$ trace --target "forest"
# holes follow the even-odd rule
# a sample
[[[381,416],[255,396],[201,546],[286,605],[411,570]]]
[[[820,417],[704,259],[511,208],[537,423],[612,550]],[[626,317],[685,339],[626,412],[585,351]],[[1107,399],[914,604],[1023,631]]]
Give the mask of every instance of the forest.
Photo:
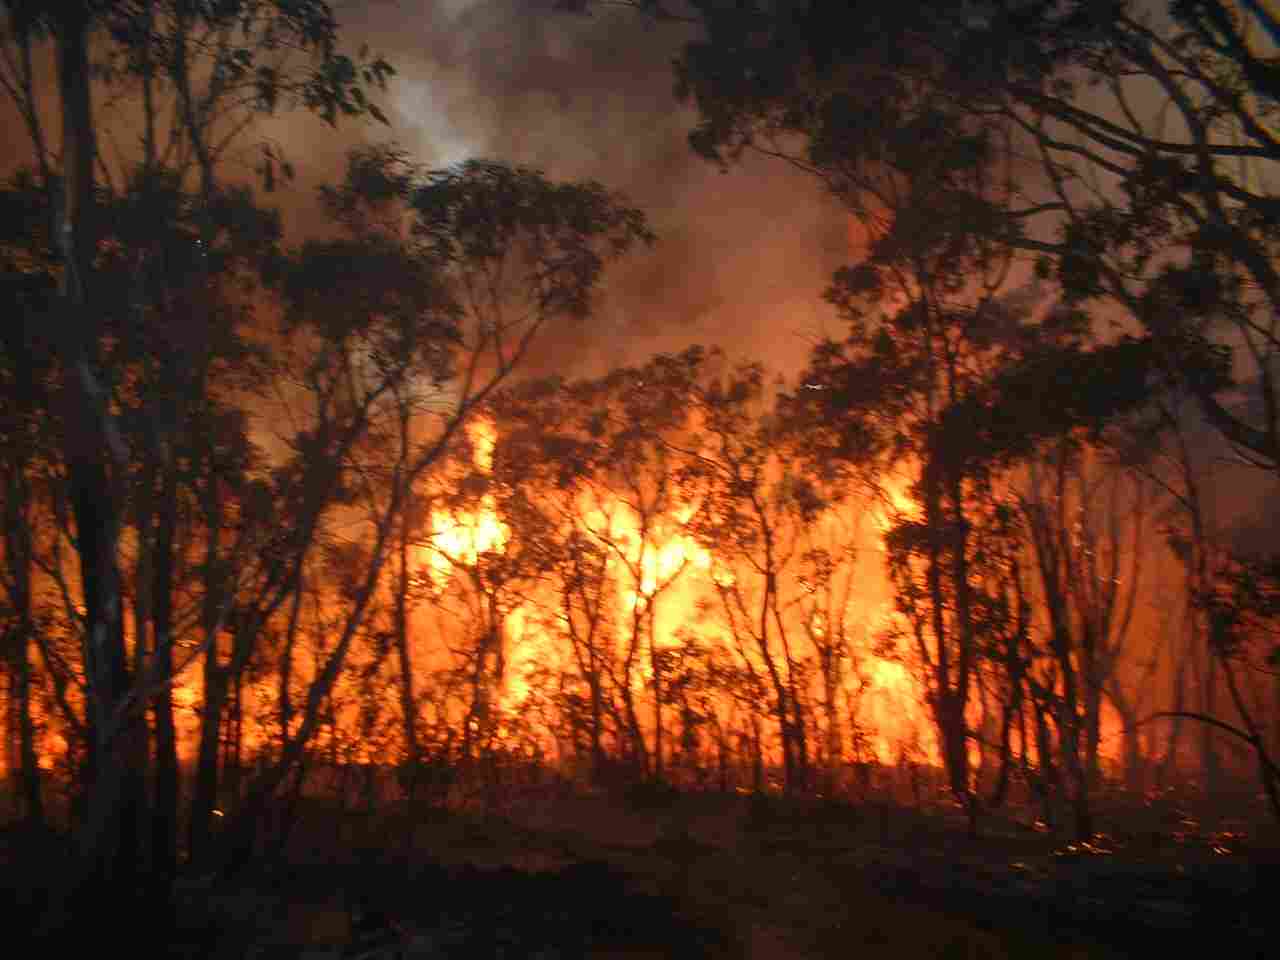
[[[378,4],[291,0],[4,0],[0,42],[5,150],[0,231],[0,861],[9,927],[47,948],[94,921],[138,955],[389,957],[1125,956],[1168,948],[1201,928],[1250,957],[1276,949],[1273,882],[1280,861],[1280,22],[1272,5],[1234,0],[939,0],[914,4],[825,0],[494,0],[489,6],[546,30],[596,29],[662,47],[690,162],[727,177],[745,167],[800,178],[839,226],[841,263],[810,296],[838,322],[808,342],[798,371],[775,364],[786,321],[763,340],[726,334],[635,358],[611,317],[622,291],[684,284],[675,255],[656,268],[668,227],[607,181],[479,155],[440,164],[403,146],[390,112],[399,66],[353,25]],[[301,125],[344,146],[339,167],[310,167]],[[567,344],[589,341],[615,362],[576,364]]]

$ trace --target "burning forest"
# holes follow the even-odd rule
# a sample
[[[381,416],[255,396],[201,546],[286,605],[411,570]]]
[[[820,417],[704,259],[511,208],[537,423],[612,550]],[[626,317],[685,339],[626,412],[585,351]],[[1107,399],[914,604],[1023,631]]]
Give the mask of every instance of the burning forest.
[[[4,3],[0,45],[7,154],[0,191],[0,278],[11,306],[0,342],[0,854],[11,929],[43,950],[68,941],[87,916],[138,917],[126,947],[141,955],[396,957],[1120,956],[1172,948],[1201,927],[1250,956],[1274,953],[1278,935],[1267,892],[1280,857],[1280,624],[1277,201],[1277,20],[1265,3],[966,3],[445,0],[406,6],[270,0]]]

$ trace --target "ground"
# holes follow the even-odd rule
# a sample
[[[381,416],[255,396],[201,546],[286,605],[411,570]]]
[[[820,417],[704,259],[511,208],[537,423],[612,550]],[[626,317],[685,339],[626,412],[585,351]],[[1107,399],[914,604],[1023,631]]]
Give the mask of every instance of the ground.
[[[340,816],[317,805],[306,808],[283,854],[230,881],[188,872],[179,886],[177,924],[161,950],[171,956],[289,958],[389,957],[622,958],[949,958],[1154,956],[1209,933],[1233,958],[1274,955],[1280,924],[1272,915],[1280,862],[1273,833],[1214,830],[1169,829],[1150,807],[1140,829],[1098,838],[1090,845],[1065,845],[1013,820],[988,818],[976,842],[944,807],[923,811],[887,803],[839,804],[726,795],[602,794],[540,786],[487,813],[391,810]]]

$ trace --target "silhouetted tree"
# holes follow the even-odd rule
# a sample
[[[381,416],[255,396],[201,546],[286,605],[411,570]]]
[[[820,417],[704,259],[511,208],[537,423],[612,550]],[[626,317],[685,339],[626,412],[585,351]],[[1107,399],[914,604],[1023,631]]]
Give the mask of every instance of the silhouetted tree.
[[[703,510],[696,520],[696,531],[719,567],[711,572],[725,621],[738,644],[748,645],[753,665],[767,677],[783,755],[784,787],[790,793],[808,788],[811,757],[808,708],[811,664],[798,637],[814,635],[813,611],[804,611],[812,587],[799,571],[804,561],[816,559],[806,551],[809,529],[819,522],[826,504],[802,469],[781,419],[770,410],[762,369],[748,366],[702,387],[696,395],[702,441],[691,454],[690,472],[704,479],[707,491]],[[845,611],[836,610],[837,629]]]
[[[117,545],[124,516],[130,451],[112,403],[123,380],[105,352],[112,290],[108,271],[98,260],[107,231],[101,211],[96,209],[102,184],[95,175],[111,176],[97,148],[94,101],[125,72],[92,71],[89,58],[90,42],[141,75],[146,135],[142,168],[148,175],[156,171],[155,76],[163,69],[182,109],[171,142],[201,157],[201,184],[208,225],[215,184],[211,175],[218,153],[205,138],[211,117],[226,115],[220,95],[205,95],[197,105],[190,78],[205,67],[193,68],[189,43],[198,32],[202,51],[217,47],[210,89],[226,88],[227,70],[233,64],[252,74],[257,89],[272,95],[254,99],[249,110],[271,109],[289,74],[263,73],[255,60],[268,45],[261,34],[250,37],[232,27],[242,24],[270,25],[278,38],[320,55],[295,89],[332,118],[332,106],[351,103],[359,82],[349,60],[335,53],[335,25],[328,4],[227,3],[216,8],[152,3],[66,3],[52,7],[20,1],[6,4],[8,41],[19,53],[5,62],[4,89],[15,101],[30,135],[37,168],[52,201],[52,241],[61,254],[60,299],[52,311],[64,452],[86,613],[85,669],[88,725],[92,735],[86,814],[80,837],[87,879],[103,893],[136,870],[137,850],[134,848],[140,787],[140,712],[156,689],[168,690],[167,677],[154,684],[125,661],[124,595]],[[62,148],[55,164],[42,128],[38,86],[33,83],[33,48],[46,45],[56,55],[56,103],[62,121]],[[164,741],[161,791],[168,812],[160,820],[171,825],[174,798],[171,728],[158,708],[158,731]],[[154,31],[166,12],[174,19],[173,46],[155,43]],[[161,671],[172,638],[161,634]],[[162,858],[172,863],[172,843],[161,839]],[[209,251],[212,227],[201,234]],[[221,41],[207,47],[202,41],[217,36]],[[127,251],[145,260],[145,251]]]
[[[547,576],[553,599],[545,600],[544,630],[567,639],[580,677],[588,692],[584,709],[592,780],[599,783],[606,778],[606,737],[617,747],[622,745],[627,724],[620,717],[618,700],[620,685],[617,639],[622,612],[617,607],[620,584],[613,551],[592,533],[591,496],[595,438],[588,424],[597,412],[589,390],[577,389],[554,377],[510,389],[494,397],[493,418],[499,433],[494,452],[494,462],[520,474],[520,485],[528,492],[528,507],[539,511],[547,558]],[[575,695],[564,692],[570,705]]]
[[[519,365],[546,327],[589,314],[592,292],[607,261],[650,237],[641,215],[596,184],[554,184],[535,171],[479,162],[424,175],[394,151],[371,147],[352,154],[344,183],[322,191],[323,204],[338,228],[335,238],[305,243],[281,269],[280,287],[286,306],[280,348],[281,364],[293,375],[298,393],[286,399],[300,428],[291,439],[291,458],[274,472],[276,502],[294,522],[276,534],[255,569],[247,627],[259,630],[294,592],[296,579],[321,530],[332,541],[334,518],[344,517],[344,531],[363,527],[358,541],[341,536],[362,555],[342,590],[335,639],[316,666],[275,762],[254,777],[232,825],[237,858],[250,852],[256,819],[305,750],[324,719],[324,710],[375,599],[406,503],[437,468],[486,400]],[[402,413],[394,388],[419,390],[424,399],[409,433],[410,449],[397,451]]]

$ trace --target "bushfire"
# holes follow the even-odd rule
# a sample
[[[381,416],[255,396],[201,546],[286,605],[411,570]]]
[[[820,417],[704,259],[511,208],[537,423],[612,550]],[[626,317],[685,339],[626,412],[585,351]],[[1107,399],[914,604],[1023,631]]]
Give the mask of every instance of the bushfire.
[[[846,503],[793,544],[787,561],[767,570],[752,549],[721,549],[700,518],[701,505],[676,498],[659,513],[646,513],[622,495],[591,487],[578,491],[550,539],[571,546],[558,558],[531,565],[518,555],[528,553],[490,486],[499,427],[483,418],[467,429],[470,462],[456,464],[447,482],[480,481],[483,491],[460,504],[438,497],[415,536],[410,565],[413,599],[409,638],[422,711],[434,751],[457,750],[450,730],[470,730],[469,750],[498,749],[572,768],[589,754],[592,734],[607,751],[645,756],[650,768],[695,779],[710,777],[727,756],[755,756],[763,769],[782,765],[787,737],[761,720],[774,715],[802,730],[812,764],[844,771],[865,763],[943,765],[920,657],[910,644],[885,569],[885,541],[895,518],[918,513],[906,481],[897,477],[866,503]],[[403,752],[390,677],[396,669],[377,630],[370,629],[371,643],[335,687],[328,722],[315,736],[317,749],[337,760],[366,763]],[[252,679],[235,693],[237,747],[248,758],[277,744],[282,695],[278,687]],[[194,669],[181,674],[174,686],[180,757],[195,758],[203,682]],[[995,733],[979,698],[969,706],[970,760],[976,770]],[[299,685],[318,670],[327,652],[322,640],[293,652]],[[1118,719],[1106,713],[1100,755],[1109,761],[1116,755]],[[41,760],[50,769],[66,752],[66,741],[50,733]],[[842,552],[817,545],[843,542]]]

